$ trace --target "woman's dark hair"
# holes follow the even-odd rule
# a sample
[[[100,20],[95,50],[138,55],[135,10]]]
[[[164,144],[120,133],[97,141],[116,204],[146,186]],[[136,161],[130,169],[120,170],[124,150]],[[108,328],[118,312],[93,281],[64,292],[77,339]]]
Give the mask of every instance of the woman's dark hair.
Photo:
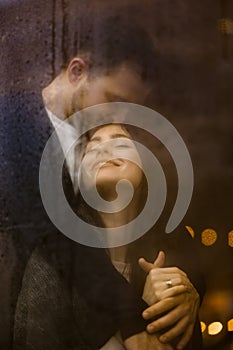
[[[158,225],[152,228],[147,233],[140,238],[133,242],[129,244],[126,258],[128,262],[132,263],[133,283],[138,290],[142,290],[144,283],[145,273],[141,269],[138,264],[138,258],[145,254],[152,262],[156,253],[156,245],[161,246],[161,241],[163,241],[161,234],[165,231]],[[103,223],[98,212],[89,206],[85,201],[80,192],[77,198],[77,209],[76,214],[88,223],[98,227],[104,227]],[[145,135],[142,133],[141,129],[131,125],[123,124],[116,124],[119,125],[129,133],[133,140],[143,143]],[[140,211],[142,210],[145,204],[147,197],[148,186],[147,181],[145,175],[143,175],[142,185],[142,189],[140,205]],[[90,139],[94,132],[103,127],[107,125],[111,125],[111,123],[95,128],[91,129],[87,134],[87,138]],[[142,246],[145,250],[143,255]],[[155,248],[151,251],[151,249],[151,247]],[[152,251],[153,253],[150,257],[150,255]]]

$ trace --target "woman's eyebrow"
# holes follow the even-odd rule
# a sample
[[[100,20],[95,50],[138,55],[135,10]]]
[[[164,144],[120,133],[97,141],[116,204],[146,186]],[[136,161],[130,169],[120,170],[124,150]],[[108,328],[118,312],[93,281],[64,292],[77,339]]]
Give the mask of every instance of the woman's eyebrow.
[[[101,141],[101,137],[97,136],[94,137],[89,140],[89,144],[91,142],[99,141],[100,142]]]
[[[124,134],[118,133],[114,133],[116,134],[112,134],[110,137],[111,139],[120,138],[125,138],[130,139],[130,136]]]
[[[110,139],[123,138],[131,139],[130,138],[130,136],[128,136],[122,133],[114,133],[116,134],[111,134],[110,137]],[[91,138],[89,142],[101,142],[101,138],[100,136],[96,136],[92,138]]]

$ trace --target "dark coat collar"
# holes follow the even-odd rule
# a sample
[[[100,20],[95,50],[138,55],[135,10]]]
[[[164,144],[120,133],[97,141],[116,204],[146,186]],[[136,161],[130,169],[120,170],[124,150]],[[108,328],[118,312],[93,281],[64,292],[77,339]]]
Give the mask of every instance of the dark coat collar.
[[[23,93],[21,94],[13,94],[0,97],[0,113],[2,118],[0,148],[2,150],[1,154],[0,171],[0,188],[5,207],[10,220],[11,225],[12,221],[18,226],[31,226],[36,229],[45,222],[46,213],[44,211],[40,195],[39,186],[39,170],[41,157],[45,146],[50,136],[54,130],[53,126],[44,107],[41,94],[33,93]],[[67,185],[70,195],[72,194],[72,186],[67,169],[64,166],[64,171]],[[54,155],[55,158],[57,149],[55,150]]]

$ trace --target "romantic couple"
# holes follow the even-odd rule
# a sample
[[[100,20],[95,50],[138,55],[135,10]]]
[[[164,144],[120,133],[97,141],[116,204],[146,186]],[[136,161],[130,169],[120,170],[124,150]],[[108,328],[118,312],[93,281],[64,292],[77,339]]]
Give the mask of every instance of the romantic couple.
[[[76,126],[69,117],[78,111],[104,102],[130,102],[143,105],[156,77],[156,52],[153,41],[143,29],[117,16],[102,19],[97,24],[99,41],[94,45],[95,35],[80,37],[79,49],[74,57],[70,57],[61,72],[42,92],[43,100],[35,94],[20,96],[10,96],[3,101],[3,112],[7,115],[4,133],[13,143],[6,143],[4,174],[11,170],[11,178],[5,176],[3,194],[6,209],[15,227],[12,237],[16,262],[10,274],[14,289],[9,300],[9,316],[5,325],[10,329],[5,348],[34,350],[67,349],[139,350],[202,349],[202,342],[198,316],[199,304],[203,297],[203,283],[191,237],[181,231],[167,235],[156,225],[140,238],[123,246],[102,249],[82,245],[66,237],[50,222],[42,203],[39,191],[39,169],[42,152],[51,133],[55,130],[60,149],[54,148],[51,153],[50,166],[47,171],[52,173],[57,154],[66,148],[66,143],[76,139]],[[137,137],[133,128],[111,121],[84,133],[81,145],[70,150],[65,160],[63,171],[63,183],[65,194],[74,212],[87,223],[108,229],[121,226],[123,231],[127,224],[136,218],[143,208],[147,197],[147,183],[143,170],[143,161],[134,141]],[[117,197],[116,184],[123,179],[128,180],[133,187],[133,199],[122,211],[114,212],[114,202]],[[109,201],[110,214],[94,209],[87,205],[76,183],[77,172],[82,188],[91,195],[95,186],[103,200]],[[60,211],[59,203],[53,203]]]

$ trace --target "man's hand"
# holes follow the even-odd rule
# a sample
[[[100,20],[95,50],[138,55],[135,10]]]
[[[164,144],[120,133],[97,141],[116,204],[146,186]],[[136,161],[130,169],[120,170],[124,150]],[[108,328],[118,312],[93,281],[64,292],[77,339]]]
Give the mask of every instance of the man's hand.
[[[148,319],[155,317],[159,317],[147,326],[147,331],[151,333],[161,331],[168,327],[171,328],[167,331],[159,338],[161,342],[170,342],[182,335],[182,336],[177,345],[177,349],[183,349],[191,338],[195,322],[199,307],[199,296],[196,290],[189,280],[186,274],[181,270],[175,267],[169,268],[164,268],[165,254],[161,251],[153,265],[145,260],[146,259],[140,258],[139,263],[143,270],[148,273],[143,294],[143,299],[151,306],[143,312],[143,318]],[[170,287],[167,283],[169,280],[172,283]],[[160,314],[166,314],[160,317],[159,316]]]
[[[149,334],[146,332],[142,332],[128,338],[124,341],[124,345],[127,350],[173,350],[173,348],[171,345],[160,342],[158,335],[154,334]]]

